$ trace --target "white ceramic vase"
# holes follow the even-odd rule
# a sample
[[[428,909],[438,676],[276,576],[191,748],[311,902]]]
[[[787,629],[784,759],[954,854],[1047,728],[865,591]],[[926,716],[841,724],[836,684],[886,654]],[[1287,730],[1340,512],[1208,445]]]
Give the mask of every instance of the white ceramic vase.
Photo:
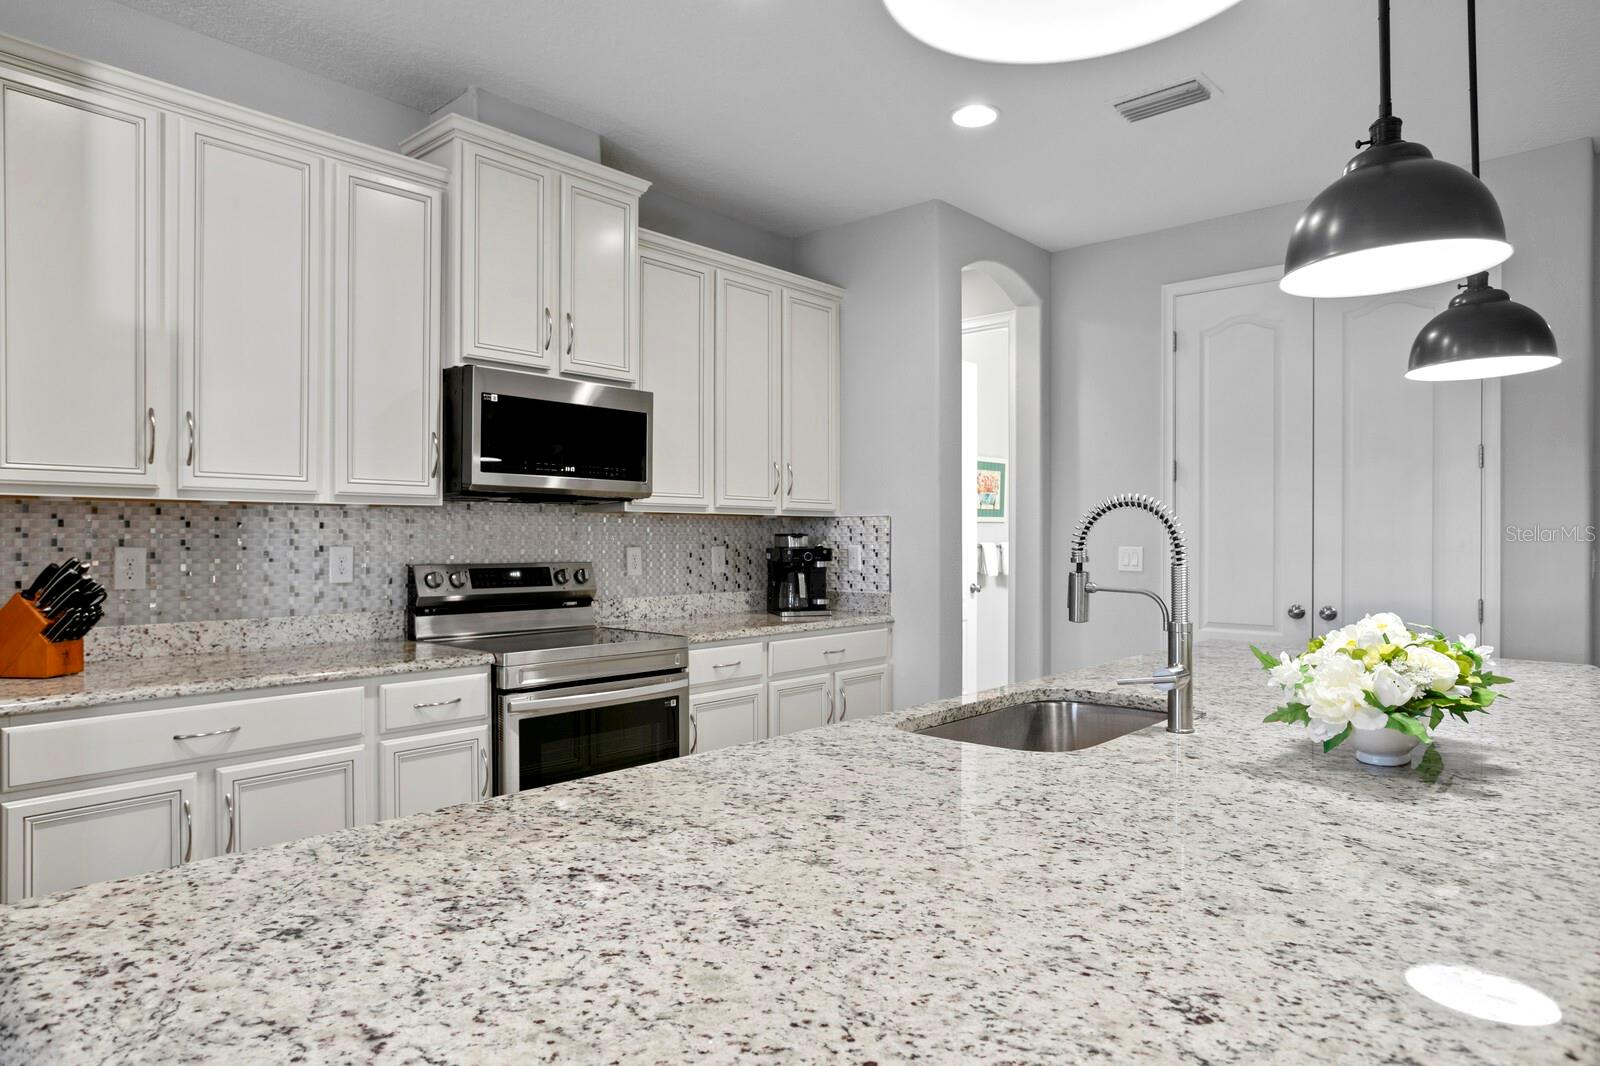
[[[1421,741],[1406,733],[1387,728],[1369,730],[1355,729],[1347,742],[1354,746],[1356,757],[1359,761],[1371,765],[1393,767],[1407,764]]]

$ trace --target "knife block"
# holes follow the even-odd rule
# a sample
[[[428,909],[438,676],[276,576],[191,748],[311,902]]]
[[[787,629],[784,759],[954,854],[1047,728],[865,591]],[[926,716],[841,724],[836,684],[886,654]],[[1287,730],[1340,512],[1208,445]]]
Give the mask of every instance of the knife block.
[[[82,639],[58,643],[47,641],[42,634],[50,621],[18,593],[13,595],[0,611],[0,678],[49,678],[79,673],[84,669]]]

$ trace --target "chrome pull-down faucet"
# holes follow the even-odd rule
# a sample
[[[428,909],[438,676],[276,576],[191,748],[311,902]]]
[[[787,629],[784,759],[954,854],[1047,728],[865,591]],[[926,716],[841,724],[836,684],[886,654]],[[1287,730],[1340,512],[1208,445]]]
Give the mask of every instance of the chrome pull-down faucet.
[[[1080,624],[1089,620],[1089,598],[1093,593],[1107,592],[1143,595],[1157,602],[1168,638],[1167,665],[1149,677],[1120,679],[1119,685],[1151,684],[1168,695],[1168,732],[1184,734],[1193,733],[1193,665],[1192,626],[1189,619],[1185,537],[1181,526],[1169,508],[1159,500],[1143,494],[1121,494],[1107,498],[1086,512],[1073,533],[1068,593],[1068,619]],[[1089,559],[1086,549],[1087,536],[1095,523],[1107,513],[1124,507],[1145,510],[1162,522],[1169,536],[1171,580],[1171,610],[1158,594],[1144,589],[1103,587],[1093,583],[1085,567]]]

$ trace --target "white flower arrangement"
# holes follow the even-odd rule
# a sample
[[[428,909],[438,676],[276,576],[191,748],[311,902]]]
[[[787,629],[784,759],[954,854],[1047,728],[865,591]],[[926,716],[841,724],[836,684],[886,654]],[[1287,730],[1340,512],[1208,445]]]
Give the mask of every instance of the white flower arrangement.
[[[1498,696],[1493,687],[1513,680],[1494,673],[1493,648],[1477,645],[1475,634],[1449,640],[1427,626],[1418,626],[1415,632],[1395,613],[1378,613],[1309,641],[1305,653],[1292,657],[1284,651],[1277,659],[1253,645],[1252,650],[1270,675],[1269,685],[1281,690],[1290,702],[1264,718],[1268,722],[1303,723],[1328,752],[1359,730],[1393,729],[1428,743],[1447,714],[1465,722],[1469,713],[1486,711]]]

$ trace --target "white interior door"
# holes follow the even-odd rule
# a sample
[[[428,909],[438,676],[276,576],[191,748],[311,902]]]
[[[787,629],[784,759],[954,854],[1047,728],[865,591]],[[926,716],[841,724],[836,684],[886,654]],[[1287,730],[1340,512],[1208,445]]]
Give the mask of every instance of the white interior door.
[[[1191,610],[1196,639],[1248,640],[1273,650],[1298,649],[1310,638],[1312,623],[1312,302],[1283,294],[1272,277],[1241,284],[1179,295],[1173,300],[1175,455],[1173,503],[1189,537]]]
[[[976,395],[977,367],[964,359],[962,366],[961,451],[961,478],[958,498],[962,509],[962,534],[961,565],[957,577],[960,583],[962,636],[962,695],[969,696],[977,692],[977,596],[980,588],[976,571],[977,536],[975,519],[976,437],[977,418]]]
[[[1432,624],[1454,635],[1478,630],[1482,591],[1483,481],[1479,450],[1483,437],[1483,386],[1480,382],[1423,383],[1406,381],[1403,375],[1412,340],[1456,292],[1453,283],[1416,291],[1350,300],[1315,301],[1315,586],[1318,632],[1376,611],[1394,611],[1410,622]]]
[[[1007,684],[1011,678],[1011,627],[1012,547],[1010,533],[1012,372],[1014,349],[1014,312],[966,319],[963,324],[963,360],[976,371],[970,391],[974,408],[973,445],[975,451],[968,478],[976,477],[977,461],[998,460],[1007,464],[1005,517],[978,520],[971,483],[963,497],[972,542],[966,555],[975,572],[974,619],[976,689],[985,690]],[[976,566],[980,556],[987,561],[983,567]],[[968,394],[964,387],[964,404]]]

